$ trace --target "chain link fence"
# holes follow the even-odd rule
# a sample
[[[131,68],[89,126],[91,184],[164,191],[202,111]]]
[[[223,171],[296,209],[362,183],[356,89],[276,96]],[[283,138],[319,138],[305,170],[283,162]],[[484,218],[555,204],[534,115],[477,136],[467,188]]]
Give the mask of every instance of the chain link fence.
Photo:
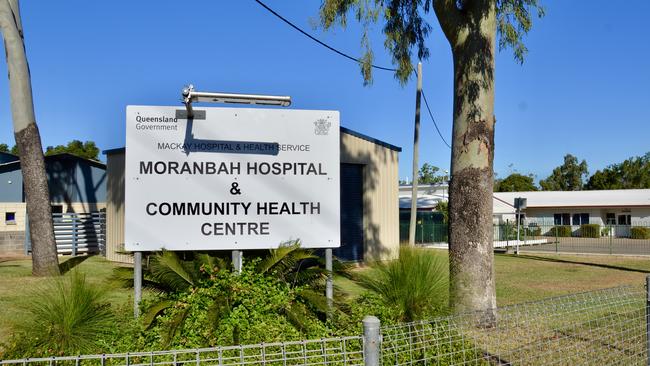
[[[383,326],[372,316],[363,320],[363,335],[292,342],[220,347],[204,349],[44,358],[0,361],[0,365],[15,366],[105,366],[258,365],[428,365],[649,365],[648,342],[650,294],[642,286],[614,288],[571,295],[477,312],[466,313],[423,321]]]

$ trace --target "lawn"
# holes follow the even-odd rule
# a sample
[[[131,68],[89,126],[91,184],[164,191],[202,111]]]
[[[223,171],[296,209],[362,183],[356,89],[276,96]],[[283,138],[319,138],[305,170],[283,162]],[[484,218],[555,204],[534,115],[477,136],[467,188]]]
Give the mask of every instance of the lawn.
[[[638,257],[604,256],[534,255],[527,254],[518,256],[497,254],[495,258],[496,266],[497,300],[499,305],[503,305],[536,300],[548,297],[623,285],[641,285],[650,271],[650,259]],[[20,316],[20,303],[27,300],[30,291],[45,279],[31,277],[31,262],[27,260],[0,260],[0,342],[6,340],[10,330],[10,320]],[[114,287],[107,282],[112,269],[117,265],[99,257],[81,257],[75,268],[87,274],[88,281],[99,284],[107,290],[107,295],[114,308],[130,309],[131,290]],[[339,288],[357,297],[364,290],[345,278],[336,278],[335,283]],[[443,256],[446,263],[447,251],[431,249],[438,255]],[[362,271],[368,269],[358,268]]]
[[[495,254],[496,287],[498,305],[507,305],[573,293],[626,285],[641,285],[645,283],[645,278],[650,272],[650,258],[644,257],[589,255],[571,256],[567,255],[523,254],[518,256],[502,254]],[[335,282],[341,289],[355,296],[363,292],[361,288],[345,278],[337,278]],[[443,257],[446,264],[448,252],[444,250],[429,249]],[[359,268],[358,271],[365,271],[365,268]]]
[[[37,290],[39,283],[47,279],[31,277],[31,260],[4,260],[0,257],[0,310],[0,343],[6,340],[10,332],[11,320],[20,316],[20,303],[28,300],[29,293]],[[116,287],[108,283],[108,278],[116,264],[108,261],[102,257],[97,256],[93,257],[78,257],[74,262],[74,268],[86,274],[87,281],[98,284],[107,291],[107,298],[115,308],[127,306],[131,299],[131,291]],[[63,268],[68,267],[73,263],[68,256],[59,259]]]

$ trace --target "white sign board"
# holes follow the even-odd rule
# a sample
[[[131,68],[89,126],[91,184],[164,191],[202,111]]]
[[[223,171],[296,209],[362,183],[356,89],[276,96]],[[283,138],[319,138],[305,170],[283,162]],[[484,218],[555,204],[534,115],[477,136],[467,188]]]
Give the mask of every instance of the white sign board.
[[[229,250],[275,248],[288,241],[299,240],[302,247],[311,248],[340,247],[340,145],[339,112],[331,111],[238,108],[195,108],[195,119],[177,118],[177,111],[184,112],[184,107],[128,106],[126,120],[125,233],[125,249],[129,251],[184,250]]]

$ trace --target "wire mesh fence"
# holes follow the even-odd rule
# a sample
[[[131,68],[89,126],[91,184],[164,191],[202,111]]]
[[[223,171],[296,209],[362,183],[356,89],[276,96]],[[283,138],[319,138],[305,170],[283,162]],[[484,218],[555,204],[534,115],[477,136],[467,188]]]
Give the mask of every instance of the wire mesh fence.
[[[633,225],[602,225],[596,224],[574,225],[559,225],[531,222],[524,223],[518,228],[515,222],[507,222],[493,226],[493,244],[495,248],[510,249],[518,246],[520,250],[537,252],[630,255],[650,255],[650,225],[646,223],[637,223]],[[417,222],[415,237],[416,244],[437,246],[445,248],[448,241],[448,229],[447,224],[429,221],[422,219]],[[408,242],[408,223],[400,222],[400,240]]]
[[[288,366],[297,365],[364,365],[362,336],[345,337],[277,343],[234,346],[187,350],[175,350],[151,352],[139,352],[120,354],[107,354],[27,359],[19,360],[0,361],[0,365],[47,366],[182,366],[217,365],[228,366],[235,365],[239,366],[248,365]]]
[[[415,363],[425,365],[627,365],[646,364],[646,334],[645,291],[641,288],[624,287],[584,293],[495,309],[485,312],[464,314],[383,328],[382,355],[384,365],[399,365]]]
[[[204,349],[62,357],[0,361],[0,365],[45,366],[107,366],[260,365],[521,365],[646,365],[648,361],[648,292],[642,286],[616,288],[582,293],[477,312],[466,313],[423,321],[384,326],[377,331],[378,323],[363,322],[364,335],[292,342],[220,347]]]

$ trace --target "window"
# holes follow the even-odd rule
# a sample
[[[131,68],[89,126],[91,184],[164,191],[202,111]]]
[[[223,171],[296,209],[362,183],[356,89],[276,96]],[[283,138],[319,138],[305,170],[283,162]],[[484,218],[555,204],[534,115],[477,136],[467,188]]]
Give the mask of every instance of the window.
[[[52,213],[55,214],[59,214],[63,213],[63,206],[61,205],[52,205]]]
[[[606,216],[606,224],[609,225],[615,225],[616,223],[616,217],[615,213],[607,213]]]
[[[14,225],[16,224],[15,219],[15,212],[5,212],[5,224],[10,225]]]
[[[631,215],[627,215],[623,214],[618,216],[618,225],[631,225]]]
[[[571,217],[569,213],[562,213],[558,214],[554,214],[554,224],[557,225],[571,225],[570,221]]]
[[[580,225],[589,224],[589,214],[587,213],[575,213],[577,214],[573,214],[572,223],[572,225]]]

